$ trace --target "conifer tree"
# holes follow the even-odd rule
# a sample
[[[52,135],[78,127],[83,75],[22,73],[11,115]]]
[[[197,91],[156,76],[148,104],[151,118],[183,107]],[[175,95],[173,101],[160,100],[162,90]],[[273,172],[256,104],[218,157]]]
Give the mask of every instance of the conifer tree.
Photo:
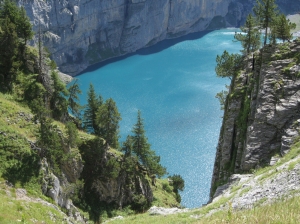
[[[258,27],[256,26],[255,19],[250,13],[247,18],[244,26],[240,27],[240,28],[243,33],[236,33],[234,37],[237,41],[240,41],[243,48],[242,52],[245,54],[248,54],[257,50],[260,48],[260,33]]]
[[[74,83],[69,86],[68,91],[69,92],[68,105],[71,112],[71,113],[77,117],[79,116],[80,111],[81,107],[79,103],[79,99],[78,94],[80,94],[82,93],[77,82],[77,78]]]
[[[23,38],[23,45],[25,46],[27,42],[27,40],[31,39],[33,36],[32,26],[26,14],[24,7],[21,7],[20,11],[19,12],[18,30],[18,35],[22,40]]]
[[[241,59],[242,59],[241,55],[237,54],[230,54],[225,50],[221,56],[217,55],[216,61],[217,63],[215,70],[218,77],[223,77],[221,78],[227,77],[231,79],[234,75],[235,76],[238,69],[241,64]]]
[[[103,100],[101,96],[97,96],[93,85],[91,83],[87,94],[87,104],[85,107],[84,115],[83,119],[83,123],[86,130],[94,134],[99,134],[99,129],[98,125],[96,121],[96,116],[98,108],[103,104]]]
[[[104,138],[109,145],[114,148],[118,148],[119,146],[118,140],[119,138],[119,122],[121,119],[120,113],[118,111],[116,104],[111,97],[106,102],[99,107],[96,114],[96,120],[99,131],[99,135]]]
[[[275,3],[275,0],[256,0],[256,4],[253,9],[254,13],[256,17],[260,28],[263,29],[264,29],[264,46],[266,45],[269,35],[268,30],[272,27],[272,23],[274,23],[278,15],[277,6]]]
[[[128,135],[125,142],[124,142],[122,147],[121,150],[124,151],[125,157],[130,157],[132,154],[133,148],[133,144],[132,137]]]
[[[296,28],[296,24],[295,23],[291,23],[289,19],[288,20],[284,14],[282,14],[278,17],[275,28],[276,36],[277,38],[282,40],[283,42],[288,41],[290,41],[292,38],[291,30]]]
[[[67,121],[66,126],[68,137],[68,141],[69,147],[76,147],[78,140],[78,131],[76,125],[72,122],[68,122]]]
[[[5,91],[11,91],[12,89],[12,84],[15,80],[17,71],[20,65],[18,61],[18,42],[15,24],[12,23],[9,17],[5,17],[3,21],[1,21],[2,32],[0,38],[0,89],[4,90]]]
[[[160,165],[160,157],[156,155],[154,151],[150,149],[150,145],[147,138],[145,134],[144,126],[140,111],[138,111],[137,122],[134,126],[133,131],[132,142],[133,140],[133,146],[132,150],[136,155],[139,159],[140,162],[148,169],[151,174],[156,174],[159,176],[163,176],[166,172],[166,168]]]
[[[68,95],[69,94],[65,86],[59,78],[57,73],[56,71],[52,71],[51,78],[52,76],[52,93],[50,101],[50,107],[52,111],[52,117],[56,119],[62,120],[67,113],[67,111],[68,103],[66,98]]]
[[[31,25],[27,16],[26,15],[24,8],[19,8],[13,1],[5,0],[0,3],[0,26],[2,31],[0,35],[0,89],[7,91],[12,91],[12,85],[15,81],[17,72],[21,65],[24,60],[24,55],[25,45],[27,40],[32,38],[33,34]]]

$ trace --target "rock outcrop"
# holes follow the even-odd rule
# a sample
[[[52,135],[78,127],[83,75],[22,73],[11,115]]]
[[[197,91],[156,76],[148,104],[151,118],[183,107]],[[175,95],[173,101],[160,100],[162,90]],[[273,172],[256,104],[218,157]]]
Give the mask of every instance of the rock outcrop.
[[[300,172],[299,155],[297,157],[291,160],[277,164],[264,172],[260,174],[236,174],[232,175],[225,187],[219,187],[214,196],[213,202],[216,202],[222,198],[226,198],[230,199],[231,208],[235,210],[246,209],[250,209],[266,204],[272,203],[276,201],[289,198],[299,194],[300,186],[300,179],[299,170]],[[228,207],[228,205],[224,204],[222,209]]]
[[[19,5],[24,6],[33,25],[36,36],[41,31],[44,45],[49,49],[60,70],[65,73],[75,75],[79,73],[90,65],[110,58],[120,56],[154,44],[164,39],[178,37],[188,33],[201,31],[207,29],[216,29],[231,26],[240,26],[243,22],[253,6],[254,0],[191,0],[187,1],[183,0],[84,0],[66,0],[62,1],[54,0],[49,0],[45,1],[37,0],[27,1],[23,0],[19,0]],[[283,11],[295,12],[300,9],[300,3],[296,3],[291,0],[282,0],[277,3],[282,7]],[[293,3],[292,9],[288,8],[289,3]]]
[[[102,139],[96,138],[85,142],[80,147],[85,165],[81,177],[84,179],[85,187],[89,189],[89,192],[93,192],[93,197],[97,197],[97,201],[112,205],[122,208],[127,205],[131,205],[131,207],[142,211],[144,205],[150,205],[153,200],[153,192],[151,188],[151,182],[148,173],[143,166],[141,166],[137,160],[132,157],[118,156],[111,151],[109,146],[104,143]]]
[[[254,55],[256,59],[254,70],[252,70],[252,57],[245,60],[245,68],[232,82],[230,92],[226,102],[224,116],[217,150],[212,182],[211,195],[212,197],[218,187],[228,182],[230,175],[240,173],[248,173],[257,168],[266,166],[275,162],[274,156],[284,156],[289,150],[291,145],[298,136],[300,128],[300,68],[299,64],[300,48],[300,43],[298,39],[291,43],[287,43],[275,46],[268,45]]]

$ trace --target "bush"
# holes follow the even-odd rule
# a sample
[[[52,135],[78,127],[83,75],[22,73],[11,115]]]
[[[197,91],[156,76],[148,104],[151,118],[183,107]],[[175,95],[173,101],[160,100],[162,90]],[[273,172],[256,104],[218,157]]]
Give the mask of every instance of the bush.
[[[172,181],[173,189],[174,187],[174,192],[178,192],[178,190],[183,191],[184,189],[184,181],[182,177],[180,175],[174,174],[173,176],[169,176],[169,177]]]

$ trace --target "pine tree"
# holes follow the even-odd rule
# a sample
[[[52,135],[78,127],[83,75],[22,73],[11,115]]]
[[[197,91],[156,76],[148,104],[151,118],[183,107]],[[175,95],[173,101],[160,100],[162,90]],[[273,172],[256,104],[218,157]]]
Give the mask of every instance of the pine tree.
[[[137,122],[134,126],[133,131],[134,134],[133,139],[133,151],[137,156],[141,157],[141,156],[143,153],[143,148],[148,144],[145,136],[145,132],[144,128],[143,119],[142,120],[140,109],[138,112],[137,118]]]
[[[78,131],[76,125],[72,122],[68,122],[67,121],[66,126],[68,137],[68,141],[69,147],[76,147],[78,140]]]
[[[87,94],[87,105],[84,107],[86,108],[84,112],[83,123],[86,130],[94,134],[99,134],[99,129],[98,125],[96,121],[96,114],[98,110],[99,107],[103,104],[103,100],[101,96],[97,96],[93,85],[91,83]]]
[[[255,19],[251,14],[249,14],[246,20],[245,25],[240,28],[243,33],[236,33],[234,37],[236,40],[241,42],[243,48],[242,52],[246,54],[248,54],[257,50],[260,48],[260,33],[258,27],[256,26]]]
[[[154,151],[150,149],[150,145],[147,138],[145,134],[144,126],[140,111],[138,111],[137,122],[134,126],[133,131],[132,142],[133,140],[133,146],[132,150],[136,155],[139,159],[140,162],[148,169],[151,174],[156,174],[159,176],[163,176],[166,172],[166,168],[160,165],[160,157],[156,155]]]
[[[18,39],[16,31],[16,26],[11,21],[9,17],[5,17],[3,21],[1,22],[2,32],[0,38],[0,88],[4,91],[11,91],[12,89],[12,85],[16,78],[16,74],[18,69],[20,66],[20,64],[18,60]]]
[[[68,89],[69,94],[68,103],[69,108],[72,114],[78,117],[80,112],[81,107],[79,103],[79,99],[78,94],[80,94],[82,93],[77,82],[78,81],[76,78],[75,82],[70,85]]]
[[[118,148],[119,146],[118,140],[119,138],[119,122],[121,119],[120,113],[118,111],[116,104],[111,97],[106,102],[99,107],[97,112],[96,114],[97,118],[96,119],[97,125],[99,129],[99,135],[105,139],[107,144],[114,148]]]
[[[256,17],[260,28],[265,30],[264,33],[264,46],[266,45],[268,37],[269,37],[268,28],[269,30],[272,26],[272,23],[274,23],[278,15],[277,6],[275,3],[275,0],[256,0],[256,4],[253,9],[254,13]]]
[[[52,93],[50,101],[50,107],[52,111],[52,117],[59,120],[62,120],[67,113],[67,111],[68,103],[66,98],[68,95],[69,94],[65,86],[59,78],[57,73],[56,71],[52,71],[51,78],[52,76]]]
[[[20,11],[19,12],[18,30],[18,35],[22,40],[23,38],[23,45],[25,46],[27,42],[27,40],[31,39],[33,36],[32,26],[26,14],[24,7],[21,7]]]
[[[125,142],[124,141],[122,148],[120,149],[124,152],[125,156],[126,157],[130,157],[132,154],[133,148],[133,144],[132,137],[128,135]]]
[[[288,41],[290,41],[292,38],[291,30],[296,28],[296,24],[295,23],[291,23],[289,19],[288,20],[284,14],[282,14],[278,17],[277,22],[275,28],[276,36],[277,38],[282,40],[283,42]]]
[[[16,80],[16,75],[23,62],[25,57],[24,53],[26,42],[27,40],[32,38],[33,34],[31,25],[24,9],[25,8],[19,8],[13,1],[5,0],[0,3],[0,26],[2,31],[0,35],[0,89],[7,91],[12,91],[12,85]]]
[[[242,59],[241,55],[237,54],[230,54],[225,50],[221,56],[217,55],[216,61],[217,63],[217,65],[215,69],[217,76],[222,78],[227,77],[231,79],[234,75],[235,76],[241,64],[241,59]]]

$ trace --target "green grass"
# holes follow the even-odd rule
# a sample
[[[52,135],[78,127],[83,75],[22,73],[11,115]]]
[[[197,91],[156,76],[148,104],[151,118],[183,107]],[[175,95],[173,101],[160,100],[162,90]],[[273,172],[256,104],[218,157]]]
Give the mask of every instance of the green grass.
[[[16,198],[15,189],[9,187],[5,185],[3,178],[0,181],[0,223],[3,224],[26,223],[67,223],[63,220],[65,219],[65,215],[61,212],[51,207],[34,201],[20,200]]]
[[[164,207],[179,207],[180,205],[175,199],[175,193],[173,193],[173,187],[169,185],[169,183],[167,179],[157,179],[156,182],[156,186],[151,186],[153,191],[154,196],[154,200],[152,204],[153,206]]]
[[[30,147],[29,141],[35,142],[38,138],[39,123],[34,121],[33,116],[29,108],[21,103],[17,102],[15,96],[0,93],[0,178],[2,178],[0,182],[4,182],[4,179],[12,183],[17,188],[25,188],[29,196],[36,198],[40,198],[47,202],[54,203],[51,199],[43,195],[41,189],[41,184],[42,176],[39,170],[39,156]],[[33,210],[28,216],[26,209],[30,203],[19,201],[15,202],[15,188],[10,188],[11,199],[2,190],[0,193],[3,198],[0,197],[0,202],[3,207],[8,203],[13,204],[10,208],[13,212],[7,217],[5,209],[0,209],[0,223],[9,223],[22,222],[22,216],[26,222],[32,223],[31,218],[37,216],[36,220],[43,220],[47,223],[55,223],[41,217],[48,215],[41,212],[41,216],[34,213],[40,210],[37,204],[30,205]],[[151,186],[153,191],[154,198],[153,205],[165,207],[179,207],[180,205],[175,198],[175,194],[167,179],[157,179],[156,186]],[[69,153],[64,153],[63,160],[67,162],[74,159],[81,160],[81,156],[77,147],[70,149]],[[126,207],[121,210],[116,210],[112,211],[113,216],[127,216],[135,213],[128,207]],[[79,130],[78,136],[79,142],[81,142],[93,139],[95,136]],[[65,125],[57,121],[52,122],[62,134],[64,138],[68,138]],[[110,148],[110,152],[114,153],[118,157],[124,154],[116,149]],[[101,219],[104,220],[112,216],[110,215]]]
[[[14,101],[12,96],[10,95],[0,93],[0,131],[4,132],[7,131],[13,133],[18,133],[18,134],[23,136],[27,139],[33,141],[35,141],[37,132],[36,131],[38,127],[39,126],[32,121],[33,116],[31,113],[29,108],[23,105],[19,104]]]
[[[236,211],[232,210],[230,205],[230,201],[223,201],[224,205],[227,205],[227,208],[213,213],[210,215],[205,215],[208,214],[207,206],[200,209],[194,210],[190,212],[177,214],[173,215],[163,216],[151,216],[148,214],[144,214],[132,216],[125,218],[121,220],[110,221],[109,223],[121,223],[125,224],[144,223],[158,224],[183,223],[197,223],[201,224],[222,223],[233,223],[231,224],[242,223],[248,224],[257,223],[284,223],[295,224],[299,223],[300,217],[300,197],[296,196],[291,198],[278,201],[272,204],[262,205],[267,199],[260,200],[253,209],[249,210]]]

